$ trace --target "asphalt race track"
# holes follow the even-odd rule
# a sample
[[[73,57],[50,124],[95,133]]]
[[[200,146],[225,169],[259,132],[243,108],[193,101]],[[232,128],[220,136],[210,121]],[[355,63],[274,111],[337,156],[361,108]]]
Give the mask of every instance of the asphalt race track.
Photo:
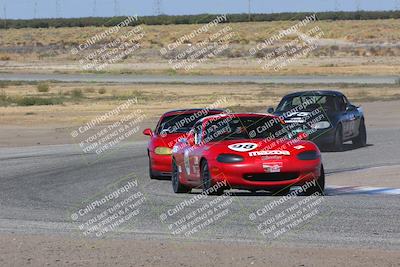
[[[332,75],[332,76],[287,75],[283,76],[253,76],[247,75],[243,76],[237,75],[231,75],[227,76],[219,75],[145,75],[129,75],[107,74],[54,74],[8,73],[0,73],[0,80],[23,81],[45,81],[49,80],[53,81],[70,82],[101,82],[124,83],[188,83],[192,84],[205,83],[267,83],[290,84],[300,84],[304,83],[309,84],[394,84],[398,76],[373,76],[369,75],[339,76]]]
[[[173,238],[167,222],[178,220],[180,215],[162,222],[160,216],[184,201],[199,196],[200,189],[190,194],[176,195],[172,192],[170,181],[150,180],[147,173],[148,167],[145,142],[128,142],[100,157],[95,154],[84,155],[76,144],[11,148],[2,148],[0,155],[0,231],[6,231],[30,233],[43,233],[62,232],[83,235],[77,226],[86,220],[83,216],[75,222],[70,218],[72,214],[86,205],[88,199],[100,198],[113,190],[109,185],[122,181],[137,180],[137,188],[145,197],[145,201],[140,207],[140,213],[123,226],[116,229],[107,235],[161,237]],[[261,191],[253,195],[246,191],[231,191],[229,211],[226,216],[189,237],[195,239],[212,240],[216,239],[242,241],[306,243],[321,246],[353,246],[400,249],[400,194],[386,194],[381,191],[349,192],[342,194],[332,181],[332,177],[349,172],[348,186],[353,186],[350,171],[400,165],[400,158],[398,129],[369,129],[369,144],[366,148],[354,149],[348,144],[346,151],[341,153],[323,152],[323,158],[327,175],[327,186],[326,195],[318,206],[319,213],[305,222],[274,239],[269,239],[262,236],[257,229],[257,223],[249,219],[249,215],[271,202],[280,198]],[[216,199],[215,195],[194,202],[179,213],[184,215]],[[288,207],[306,197],[298,197],[282,204],[281,208]]]

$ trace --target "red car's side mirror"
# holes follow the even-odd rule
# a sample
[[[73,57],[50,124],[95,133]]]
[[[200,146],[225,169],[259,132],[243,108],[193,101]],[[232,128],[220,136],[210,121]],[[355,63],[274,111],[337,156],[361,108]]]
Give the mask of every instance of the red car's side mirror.
[[[145,135],[152,136],[153,134],[152,130],[149,128],[148,128],[144,130],[143,133]]]

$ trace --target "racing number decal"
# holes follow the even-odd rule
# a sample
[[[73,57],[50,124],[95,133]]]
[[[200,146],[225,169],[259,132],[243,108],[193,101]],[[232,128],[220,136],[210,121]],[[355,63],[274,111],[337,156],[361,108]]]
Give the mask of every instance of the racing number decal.
[[[289,114],[288,113],[287,117],[292,117],[296,116],[301,117],[305,117],[309,115],[311,113],[309,112],[293,112]]]
[[[297,116],[301,117],[305,117],[309,115],[311,113],[307,112],[299,112],[298,111]]]
[[[241,152],[245,152],[250,151],[256,148],[257,148],[258,145],[254,143],[237,143],[235,144],[229,145],[228,148],[234,151]]]

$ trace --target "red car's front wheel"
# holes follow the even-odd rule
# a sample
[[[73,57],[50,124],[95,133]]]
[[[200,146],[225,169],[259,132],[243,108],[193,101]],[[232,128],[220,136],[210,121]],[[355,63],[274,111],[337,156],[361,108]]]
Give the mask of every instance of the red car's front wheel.
[[[310,187],[307,191],[306,193],[307,195],[311,195],[318,192],[321,195],[323,195],[325,188],[325,174],[323,165],[321,165],[321,168],[320,175],[316,181],[315,186]]]
[[[176,163],[175,159],[172,159],[172,178],[171,176],[172,185],[174,193],[187,193],[191,191],[191,188],[188,187],[181,183],[179,177],[179,172],[178,167]]]
[[[209,170],[208,164],[206,160],[203,160],[201,164],[201,176],[203,188],[203,191],[205,191],[209,193],[209,194],[222,195],[224,192],[224,188],[222,187],[218,188],[214,191],[212,191],[213,183],[210,171]]]
[[[149,157],[149,165],[148,163],[149,167],[149,175],[150,179],[156,179],[159,177],[155,175],[152,168],[152,165],[150,155]]]

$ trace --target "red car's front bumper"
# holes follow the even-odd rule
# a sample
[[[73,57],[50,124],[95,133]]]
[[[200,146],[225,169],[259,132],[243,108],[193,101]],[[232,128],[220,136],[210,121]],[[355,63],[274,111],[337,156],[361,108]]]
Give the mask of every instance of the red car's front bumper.
[[[212,178],[214,182],[222,181],[226,180],[230,188],[243,189],[278,189],[290,186],[299,186],[303,185],[308,181],[316,180],[320,176],[321,168],[321,161],[319,160],[304,161],[296,160],[296,162],[290,161],[283,161],[279,172],[267,172],[263,166],[268,165],[274,165],[274,162],[264,162],[260,161],[249,163],[237,163],[233,164],[221,163],[215,160],[209,162],[209,166]]]
[[[167,176],[171,175],[172,169],[172,159],[171,155],[160,155],[153,153],[155,152],[150,152],[149,154],[151,162],[151,167],[154,173],[161,176]]]

